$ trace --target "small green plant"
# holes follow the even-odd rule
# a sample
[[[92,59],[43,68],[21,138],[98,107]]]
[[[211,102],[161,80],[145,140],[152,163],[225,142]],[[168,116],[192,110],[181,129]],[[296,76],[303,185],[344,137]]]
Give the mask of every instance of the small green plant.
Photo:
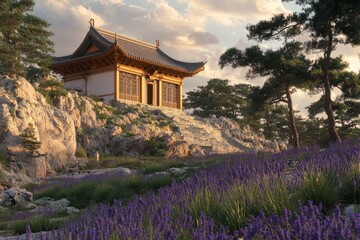
[[[0,154],[0,164],[1,164],[7,167],[8,166],[9,166],[10,161],[9,160],[6,156],[5,154],[1,153]]]
[[[130,113],[134,113],[139,109],[135,106],[129,105],[124,111],[125,114]]]
[[[43,95],[46,99],[48,103],[54,106],[58,98],[63,96],[67,96],[68,92],[64,87],[63,83],[54,78],[54,79],[47,80],[40,83],[39,86],[38,91],[43,94]]]
[[[110,114],[109,116],[108,112],[104,106],[96,105],[93,108],[94,112],[95,111],[97,118],[101,120],[108,121],[109,117],[110,119]]]
[[[27,190],[27,191],[31,191],[31,192],[38,188],[40,185],[39,183],[31,182],[32,183],[28,183],[21,185],[21,188],[23,188]]]
[[[347,204],[360,204],[360,168],[359,164],[354,164],[350,170],[344,174],[343,175],[342,174],[341,185],[339,189],[339,197],[342,203]]]
[[[177,124],[172,123],[171,122],[169,126],[170,128],[173,132],[179,132],[180,130],[179,126],[175,125]]]
[[[5,177],[5,175],[3,171],[3,170],[0,169],[0,180]]]
[[[247,196],[246,186],[242,184],[237,184],[232,187],[226,194],[224,198],[225,200],[218,210],[218,214],[216,218],[217,222],[221,222],[231,230],[239,229],[246,225],[246,220],[250,214],[250,210],[246,200]]]
[[[22,141],[22,145],[26,150],[27,151],[29,156],[33,157],[37,157],[45,155],[39,152],[42,143],[38,140],[35,134],[35,129],[33,124],[29,122],[29,126],[18,136],[20,137]]]
[[[207,213],[205,214],[215,219],[217,219],[216,218],[218,214],[218,210],[220,207],[220,202],[218,198],[219,195],[212,190],[206,187],[205,187],[201,189],[200,189],[190,201],[189,206],[192,215],[196,221],[197,226],[199,223],[199,219],[202,212]]]
[[[331,212],[334,208],[339,199],[338,198],[338,190],[336,178],[336,174],[332,172],[322,172],[310,171],[304,174],[304,179],[300,187],[298,192],[299,196],[303,203],[305,203],[309,200],[313,201],[316,204],[322,204],[325,212]]]
[[[87,154],[85,149],[83,148],[85,147],[79,146],[76,151],[76,152],[75,156],[81,158],[87,158]]]
[[[152,137],[144,142],[145,148],[145,150],[149,155],[154,156],[164,156],[167,150],[168,150],[168,146],[167,145],[162,138],[154,137]]]
[[[123,135],[126,137],[131,137],[136,135],[132,132],[130,131],[129,131],[127,133],[126,131]]]

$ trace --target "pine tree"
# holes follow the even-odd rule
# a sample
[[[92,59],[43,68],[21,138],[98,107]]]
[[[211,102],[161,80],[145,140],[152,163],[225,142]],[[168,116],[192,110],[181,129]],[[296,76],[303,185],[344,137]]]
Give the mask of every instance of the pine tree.
[[[41,142],[39,141],[38,140],[35,134],[35,129],[33,124],[31,122],[29,125],[19,136],[20,137],[22,141],[22,145],[28,152],[31,157],[36,157],[41,156],[39,150],[41,147]]]
[[[338,44],[350,44],[354,46],[360,45],[360,23],[359,19],[360,13],[360,5],[358,1],[350,0],[283,0],[283,2],[295,2],[301,9],[300,11],[287,15],[282,14],[274,15],[270,21],[261,21],[255,25],[248,26],[249,33],[248,38],[260,41],[274,39],[278,39],[286,33],[286,38],[296,37],[302,34],[309,34],[309,40],[305,42],[308,51],[312,51],[323,54],[323,61],[321,66],[323,73],[322,79],[324,91],[324,110],[327,116],[330,141],[334,142],[340,140],[336,127],[335,119],[332,107],[331,90],[331,85],[329,77],[329,71],[331,60],[331,56],[333,52]]]
[[[288,42],[281,48],[275,51],[271,50],[262,51],[259,46],[253,46],[242,51],[236,48],[230,48],[220,57],[219,64],[222,68],[229,65],[235,68],[238,67],[250,67],[246,78],[267,77],[265,84],[260,90],[262,97],[258,99],[263,101],[263,105],[283,103],[287,105],[289,120],[289,128],[292,134],[291,139],[293,147],[299,147],[300,145],[299,135],[296,124],[295,109],[294,111],[293,105],[292,94],[296,88],[308,88],[308,82],[310,61],[306,59],[302,52],[302,45],[298,42]]]
[[[46,30],[49,26],[47,22],[40,18],[29,13],[32,11],[35,4],[34,0],[0,0],[0,73],[1,74],[12,76],[26,76],[28,72],[42,77],[43,76],[49,73],[48,67],[51,63],[51,54],[54,52],[53,47],[53,42],[49,39],[52,34],[50,31]]]

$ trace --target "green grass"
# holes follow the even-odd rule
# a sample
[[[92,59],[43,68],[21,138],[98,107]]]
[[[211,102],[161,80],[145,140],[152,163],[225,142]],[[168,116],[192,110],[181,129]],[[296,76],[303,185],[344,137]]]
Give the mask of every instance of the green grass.
[[[34,191],[34,199],[45,197],[50,197],[54,199],[58,199],[65,198],[69,200],[71,206],[82,209],[96,203],[112,203],[114,199],[120,199],[124,202],[131,200],[134,196],[142,194],[148,191],[155,191],[161,187],[168,185],[175,180],[180,181],[194,175],[198,167],[206,168],[222,161],[217,157],[210,157],[193,160],[183,159],[168,159],[156,157],[127,158],[121,157],[102,157],[99,161],[91,158],[87,164],[86,169],[112,168],[121,167],[142,170],[142,174],[132,175],[120,177],[110,177],[106,179],[90,179],[80,182],[75,182],[65,187],[61,185],[55,185],[48,189],[36,192],[36,189],[41,189],[41,186],[32,184],[25,187]],[[174,167],[178,168],[189,167],[184,173],[173,176],[169,175],[147,176],[146,175],[157,172],[165,171]]]
[[[156,157],[143,157],[137,158],[131,157],[127,157],[105,156],[101,156],[99,162],[98,160],[97,162],[95,158],[90,158],[86,166],[87,171],[88,170],[95,169],[107,168],[111,168],[124,167],[134,169],[142,169],[150,165],[154,162],[165,162],[168,160]]]
[[[335,173],[331,172],[317,172],[311,171],[306,173],[305,173],[303,181],[300,187],[297,192],[299,200],[305,203],[309,200],[313,201],[316,205],[322,203],[324,212],[331,212],[339,201],[339,193],[337,181]]]
[[[95,203],[112,203],[114,199],[120,199],[125,202],[127,202],[135,196],[151,190],[156,190],[164,186],[169,185],[172,181],[172,176],[156,176],[149,178],[137,175],[130,175],[132,176],[125,177],[109,178],[99,182],[99,180],[88,180],[65,187],[67,188],[58,185],[42,192],[34,195],[35,199],[43,197],[50,197],[56,199],[66,198],[70,201],[70,205],[81,209],[85,208]]]
[[[257,215],[263,211],[265,215],[278,214],[282,214],[284,208],[293,210],[296,209],[296,204],[282,179],[275,176],[266,176],[259,180],[252,180],[246,183],[236,183],[221,196],[214,190],[207,188],[202,189],[191,199],[189,204],[192,215],[198,223],[201,211],[212,218],[217,225],[223,225],[227,227],[232,231],[245,226],[247,221],[251,215]]]
[[[173,167],[179,168],[186,167],[200,167],[207,168],[217,164],[225,161],[217,157],[212,157],[200,158],[195,160],[192,158],[174,159],[170,159],[159,157],[140,157],[136,158],[132,157],[103,156],[102,156],[98,162],[95,158],[90,158],[85,168],[87,170],[99,169],[104,168],[109,168],[126,167],[126,168],[142,170],[143,174],[149,174],[151,173],[165,171]]]
[[[55,221],[51,220],[47,217],[43,216],[33,216],[35,217],[29,219],[13,222],[15,223],[10,223],[11,228],[13,232],[13,234],[17,235],[18,234],[20,235],[26,233],[26,226],[29,225],[32,231],[32,232],[49,231],[59,228],[62,223],[63,225],[63,221]]]
[[[341,203],[344,204],[360,204],[360,165],[358,164],[354,164],[350,170],[342,176],[343,181],[339,189],[339,198],[341,199]]]

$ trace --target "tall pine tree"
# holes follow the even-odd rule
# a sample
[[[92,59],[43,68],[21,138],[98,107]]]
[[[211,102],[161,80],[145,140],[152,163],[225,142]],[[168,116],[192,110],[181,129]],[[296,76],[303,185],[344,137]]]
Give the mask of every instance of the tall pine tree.
[[[300,145],[299,136],[297,128],[295,115],[293,107],[292,92],[297,88],[307,88],[309,76],[310,61],[306,59],[302,52],[302,45],[298,42],[288,42],[283,47],[276,51],[271,50],[263,51],[257,45],[246,49],[244,51],[234,48],[229,49],[220,57],[219,64],[222,68],[225,66],[230,65],[235,68],[238,67],[248,67],[250,68],[247,74],[247,78],[262,77],[268,77],[264,85],[261,90],[261,92],[264,97],[264,104],[270,104],[285,103],[288,109],[289,123],[289,128],[291,131],[291,142],[294,147],[299,147]]]
[[[327,116],[330,141],[341,141],[337,131],[335,119],[332,107],[331,90],[331,84],[329,78],[329,71],[332,54],[338,44],[343,44],[360,45],[360,23],[359,19],[360,13],[360,5],[358,1],[350,0],[283,0],[283,2],[294,2],[301,7],[301,10],[288,15],[281,14],[273,16],[271,20],[267,21],[261,21],[257,24],[248,26],[249,34],[249,38],[261,41],[263,40],[278,39],[285,31],[288,37],[295,37],[301,34],[309,33],[309,40],[305,42],[308,50],[322,53],[324,61],[322,63],[323,76],[322,77],[324,92],[324,109]]]
[[[51,54],[54,52],[53,47],[53,43],[50,39],[52,33],[46,29],[50,26],[49,24],[42,19],[29,13],[32,11],[35,4],[34,0],[0,0],[0,73],[1,74],[12,76],[26,76],[28,72],[41,77],[49,73],[48,67],[51,63]]]

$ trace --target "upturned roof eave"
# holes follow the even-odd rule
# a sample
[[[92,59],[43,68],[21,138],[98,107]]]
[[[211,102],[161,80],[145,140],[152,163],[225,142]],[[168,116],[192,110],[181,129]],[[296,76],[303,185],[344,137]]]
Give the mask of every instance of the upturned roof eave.
[[[149,64],[171,70],[179,72],[186,76],[186,77],[195,75],[199,72],[204,70],[205,61],[201,62],[185,62],[177,60],[171,57],[158,48],[153,49],[153,45],[151,48],[156,51],[171,62],[181,65],[189,66],[193,65],[195,67],[192,69],[188,69],[184,67],[175,66],[171,64],[167,64],[130,54],[119,43],[116,38],[115,42],[112,42],[107,39],[93,27],[90,27],[90,29],[82,42],[78,48],[70,55],[59,57],[54,58],[54,61],[52,65],[54,67],[70,64],[76,62],[82,62],[105,56],[116,49],[118,49],[123,56],[129,59],[140,62]],[[98,44],[100,44],[104,47],[102,51],[96,52],[78,57],[75,55],[78,55],[85,51],[85,47],[89,44],[88,43],[90,36],[96,40]],[[136,43],[141,41],[134,40],[135,44]],[[141,42],[143,46],[145,44]],[[124,37],[122,38],[129,39]]]

